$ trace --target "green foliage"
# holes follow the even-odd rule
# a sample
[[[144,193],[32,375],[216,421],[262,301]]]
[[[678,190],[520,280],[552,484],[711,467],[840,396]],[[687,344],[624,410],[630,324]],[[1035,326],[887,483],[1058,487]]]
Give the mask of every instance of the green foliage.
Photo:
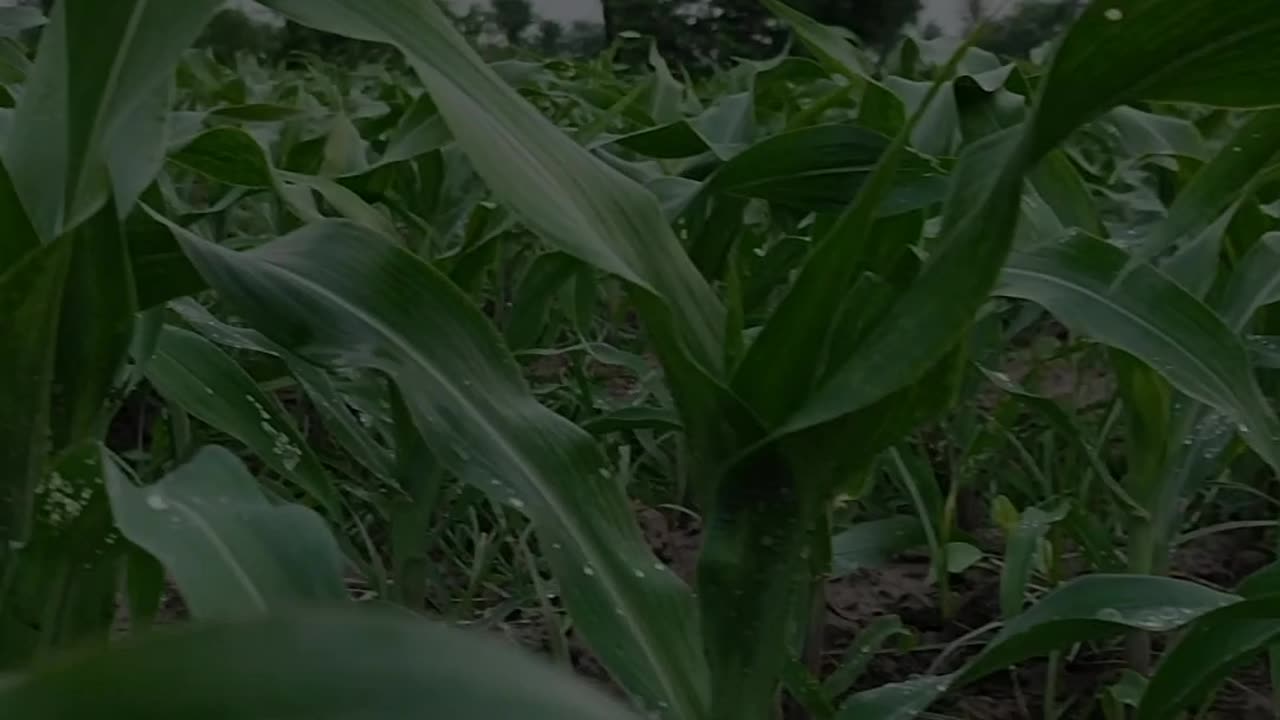
[[[1256,503],[1280,462],[1275,404],[1280,207],[1276,18],[1272,0],[1112,0],[1090,4],[1072,23],[1038,5],[998,20],[996,39],[1027,24],[1061,36],[1047,65],[1011,64],[968,43],[892,39],[919,9],[913,3],[669,3],[647,10],[638,43],[639,4],[606,4],[613,44],[597,59],[535,61],[513,46],[491,64],[466,38],[494,32],[557,56],[587,35],[538,19],[524,0],[456,17],[430,0],[269,0],[289,23],[271,32],[214,3],[60,1],[46,21],[29,9],[0,16],[5,112],[0,114],[0,331],[6,339],[0,418],[0,711],[15,717],[400,717],[429,707],[448,717],[625,717],[628,710],[516,651],[439,625],[454,621],[530,636],[564,667],[590,656],[637,710],[669,720],[732,720],[912,718],[973,681],[1048,654],[1044,716],[1055,717],[1064,657],[1114,657],[1124,637],[1136,671],[1149,670],[1151,638],[1179,631],[1149,679],[1103,694],[1104,708],[1166,718],[1208,699],[1236,665],[1277,646],[1273,569],[1257,574],[1233,593],[1166,575],[1175,544],[1206,535],[1275,526],[1273,504]],[[864,624],[848,649],[828,647],[826,589],[912,554],[950,642],[923,676],[869,688],[870,667],[913,637],[908,614]],[[978,577],[999,585],[999,607],[980,628],[956,632],[959,590]],[[192,621],[182,632],[151,633],[158,608],[179,596]],[[31,60],[21,38],[38,28],[43,38]],[[803,50],[780,55],[787,32]]]

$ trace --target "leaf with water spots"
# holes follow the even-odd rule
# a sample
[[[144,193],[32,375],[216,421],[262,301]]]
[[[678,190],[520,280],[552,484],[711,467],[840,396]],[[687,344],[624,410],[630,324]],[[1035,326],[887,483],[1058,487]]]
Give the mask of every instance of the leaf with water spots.
[[[194,618],[215,620],[240,619],[306,605],[332,605],[348,599],[341,577],[342,561],[337,545],[321,516],[297,504],[272,505],[238,457],[217,446],[202,449],[194,458],[151,487],[138,487],[111,457],[104,461],[108,494],[117,526],[126,537],[158,558],[174,578]]]
[[[332,513],[339,513],[338,493],[331,478],[292,420],[274,397],[261,390],[253,378],[228,355],[211,342],[196,334],[173,326],[165,326],[160,333],[154,354],[146,366],[146,376],[160,394],[211,426],[240,440],[273,470],[305,491]]]
[[[697,717],[701,703],[702,659],[697,647],[696,613],[688,587],[658,563],[643,539],[621,484],[611,476],[594,438],[537,401],[491,323],[460,290],[434,268],[366,228],[343,222],[315,223],[253,251],[239,253],[208,242],[175,226],[171,227],[197,268],[224,300],[254,328],[290,352],[316,363],[380,371],[397,384],[415,428],[445,468],[492,498],[529,516],[576,626],[615,673],[652,708],[666,704],[679,717]]]
[[[1166,632],[1182,626],[1204,614],[1236,602],[1239,597],[1186,581],[1154,576],[1098,574],[1085,576],[1059,587],[1026,611],[1012,619],[978,656],[957,677],[957,682],[969,682],[1025,659],[1068,647],[1074,643],[1110,636],[1131,628],[1151,632]]]
[[[1166,653],[1142,696],[1135,720],[1161,720],[1178,716],[1179,711],[1195,706],[1205,699],[1238,667],[1280,642],[1280,595],[1271,594],[1248,599],[1204,616],[1192,625],[1173,648]]]

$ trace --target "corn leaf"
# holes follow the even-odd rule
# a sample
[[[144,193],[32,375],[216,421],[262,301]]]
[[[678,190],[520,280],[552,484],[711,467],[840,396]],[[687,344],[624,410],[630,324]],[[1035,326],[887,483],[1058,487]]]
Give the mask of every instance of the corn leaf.
[[[160,720],[177,717],[187,720],[328,720],[425,716],[471,720],[516,717],[534,720],[628,720],[635,715],[591,688],[515,650],[479,636],[423,621],[409,615],[385,612],[292,611],[285,615],[232,624],[209,624],[170,633],[158,633],[96,653],[78,655],[0,688],[0,713],[13,718],[95,717],[104,720]]]
[[[160,560],[173,577],[194,617],[215,620],[241,619],[300,606],[334,605],[348,598],[342,582],[341,554],[323,519],[302,505],[271,505],[243,464],[230,451],[216,446],[202,449],[193,459],[151,487],[136,487],[112,459],[105,460],[106,481],[113,514],[122,534]]]
[[[138,117],[153,114],[183,50],[189,47],[221,3],[217,0],[193,0],[176,3],[153,0],[123,0],[109,4],[91,0],[63,0],[55,4],[50,24],[44,30],[38,56],[10,128],[5,158],[15,186],[39,235],[47,242],[97,212],[113,190],[120,201],[136,195],[145,171],[121,168],[109,169],[111,158],[150,166],[156,160],[148,145],[164,145],[163,133],[144,138],[136,135]],[[122,214],[131,208],[122,201],[117,208]]]
[[[310,446],[276,399],[261,390],[253,379],[229,356],[200,335],[170,325],[161,329],[154,353],[146,364],[146,376],[160,394],[211,426],[241,441],[269,467],[305,491],[332,513],[338,513],[339,498],[331,480]]]
[[[367,230],[341,221],[314,224],[254,251],[235,254],[174,227],[188,255],[221,297],[271,340],[311,360],[382,370],[398,385],[414,422],[444,466],[500,503],[529,514],[537,528],[540,548],[547,554],[576,625],[618,678],[653,711],[698,718],[704,701],[702,660],[696,646],[696,620],[688,589],[653,556],[640,535],[621,487],[612,478],[592,437],[538,403],[526,387],[514,363],[486,319],[461,292],[430,267]]]
[[[46,455],[50,450],[51,391],[55,373],[57,326],[71,254],[71,241],[64,240],[41,247],[0,273],[0,337],[23,339],[0,354],[0,403],[11,410],[0,414],[0,465],[5,468],[0,494],[0,532],[8,542],[22,544],[31,532],[33,492],[45,469]]]
[[[1134,720],[1160,720],[1176,716],[1181,711],[1205,700],[1235,668],[1255,658],[1280,640],[1280,596],[1272,594],[1249,599],[1206,615],[1195,622],[1162,659],[1143,694]]]
[[[268,4],[296,20],[330,32],[393,44],[405,53],[424,82],[459,146],[466,152],[477,173],[535,232],[562,250],[657,295],[666,304],[681,340],[701,366],[713,370],[719,366],[724,320],[722,306],[687,257],[652,195],[590,155],[527,103],[477,56],[434,3],[409,0],[372,0],[355,5],[334,0],[273,0]]]
[[[1226,7],[1214,0],[1121,0],[1091,4],[1066,36],[1039,91],[1033,113],[1023,126],[987,137],[967,150],[953,176],[979,180],[954,184],[938,249],[930,258],[919,277],[839,371],[778,432],[789,433],[826,422],[871,404],[917,379],[964,336],[972,318],[995,283],[1014,236],[1023,176],[1075,128],[1114,106],[1140,99],[1198,102],[1239,107],[1263,107],[1280,103],[1280,88],[1269,79],[1280,66],[1280,47],[1273,42],[1280,20],[1271,0],[1246,0]]]
[[[1256,383],[1243,342],[1207,307],[1148,265],[1123,275],[1129,256],[1116,246],[1085,236],[1076,236],[1066,241],[1013,256],[995,292],[1000,295],[1029,299],[1049,309],[1063,321],[1143,360],[1187,395],[1229,414],[1243,429],[1245,440],[1272,465],[1280,468],[1280,426]]]

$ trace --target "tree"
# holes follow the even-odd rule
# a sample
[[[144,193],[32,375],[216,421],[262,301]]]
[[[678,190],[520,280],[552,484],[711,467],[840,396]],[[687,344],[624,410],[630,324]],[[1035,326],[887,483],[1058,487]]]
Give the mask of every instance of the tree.
[[[626,29],[654,37],[664,55],[676,62],[694,68],[727,64],[736,56],[759,58],[776,54],[782,46],[788,30],[757,0],[602,0],[609,41]],[[913,20],[919,10],[920,0],[793,0],[788,4],[822,22],[851,29],[867,46],[886,51],[903,26]]]
[[[493,19],[511,46],[519,45],[522,33],[534,22],[534,14],[529,0],[493,0]]]
[[[996,53],[1009,56],[1028,57],[1032,50],[1058,36],[1083,8],[1082,4],[1073,1],[1049,0],[1039,0],[1022,4],[1017,11],[990,23],[981,44],[984,48]]]
[[[561,44],[564,34],[564,28],[558,22],[548,19],[543,19],[538,26],[539,33],[538,40],[541,53],[546,56],[553,56],[559,54],[562,49]]]

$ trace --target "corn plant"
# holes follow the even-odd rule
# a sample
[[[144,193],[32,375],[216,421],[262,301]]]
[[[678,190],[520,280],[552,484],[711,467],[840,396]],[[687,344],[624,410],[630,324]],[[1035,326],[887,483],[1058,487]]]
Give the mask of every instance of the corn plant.
[[[381,599],[419,608],[433,558],[423,543],[448,482],[529,525],[516,543],[543,598],[543,562],[575,630],[642,713],[681,720],[780,717],[784,684],[805,715],[853,720],[914,717],[945,693],[1027,659],[1127,633],[1139,638],[1192,626],[1157,668],[1138,706],[1138,718],[1166,717],[1204,699],[1237,661],[1276,644],[1274,573],[1261,572],[1234,594],[1162,576],[1183,500],[1229,456],[1280,462],[1277,423],[1243,333],[1266,329],[1276,270],[1273,238],[1253,231],[1279,156],[1277,14],[1267,0],[1098,0],[1085,9],[1038,78],[964,44],[926,63],[927,44],[906,42],[883,74],[842,32],[767,0],[812,56],[743,64],[719,78],[725,92],[704,108],[655,52],[646,81],[631,88],[605,60],[584,70],[592,87],[574,98],[523,83],[519,64],[485,64],[430,0],[269,0],[273,10],[318,30],[387,45],[402,59],[330,83],[309,70],[276,73],[245,57],[234,70],[185,51],[220,3],[60,0],[10,95],[0,176],[0,324],[12,347],[5,357],[0,454],[6,462],[0,607],[1,708],[14,717],[406,716],[437,708],[442,716],[630,717],[633,710],[516,652],[399,610],[358,608],[343,580],[354,573]],[[1111,350],[1128,428],[1124,488],[1131,575],[1096,573],[1065,582],[1024,605],[1032,551],[1062,514],[1036,507],[1012,510],[999,631],[953,671],[850,694],[855,665],[819,684],[821,590],[832,571],[836,505],[887,466],[911,495],[945,594],[957,485],[942,499],[908,440],[966,394],[993,297],[1033,302]],[[1109,122],[1135,122],[1139,101],[1232,109],[1230,136],[1182,188],[1139,246],[1112,243],[1080,169],[1079,137]],[[592,433],[612,426],[678,434],[670,472],[705,521],[696,577],[687,584],[647,546],[624,487],[626,470]],[[587,352],[644,374],[654,402],[601,414],[587,376],[566,411],[535,396],[512,352],[537,344],[554,305]],[[159,461],[127,457],[107,432],[141,387],[164,399],[164,415],[148,425]],[[591,306],[604,297],[617,319],[633,312],[661,372],[595,338]],[[341,463],[324,456],[287,407],[253,375],[259,361],[280,370],[334,440]],[[169,577],[199,624],[179,634],[143,632]],[[486,297],[484,280],[523,262],[522,282]],[[109,642],[118,603],[134,623],[128,642]],[[195,443],[192,419],[241,449]],[[386,552],[370,534],[368,509],[390,528]],[[1084,442],[1092,473],[1110,476]]]

